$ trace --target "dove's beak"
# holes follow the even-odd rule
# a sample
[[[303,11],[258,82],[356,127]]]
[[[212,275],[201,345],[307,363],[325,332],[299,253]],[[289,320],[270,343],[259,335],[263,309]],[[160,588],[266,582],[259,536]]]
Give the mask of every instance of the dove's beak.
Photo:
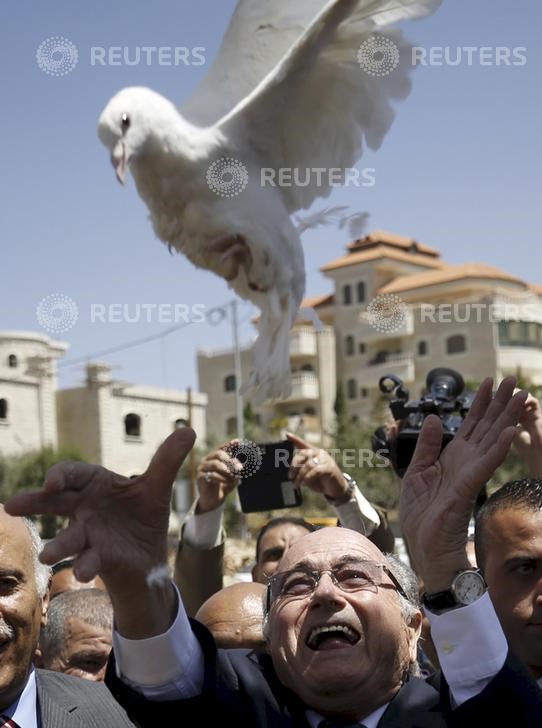
[[[111,154],[111,162],[115,170],[116,175],[119,182],[124,185],[126,179],[127,167],[126,148],[124,143],[121,139],[114,148]]]

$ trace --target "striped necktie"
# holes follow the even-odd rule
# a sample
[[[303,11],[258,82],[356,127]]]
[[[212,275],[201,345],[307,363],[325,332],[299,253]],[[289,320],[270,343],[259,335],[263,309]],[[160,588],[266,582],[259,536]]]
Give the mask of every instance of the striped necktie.
[[[12,719],[6,716],[2,715],[1,717],[0,715],[0,726],[3,728],[19,728],[19,725]]]

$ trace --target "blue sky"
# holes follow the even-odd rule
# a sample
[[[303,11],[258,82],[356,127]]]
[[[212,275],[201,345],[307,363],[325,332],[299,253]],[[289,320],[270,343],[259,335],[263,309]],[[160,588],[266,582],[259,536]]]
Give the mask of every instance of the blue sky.
[[[146,85],[181,103],[205,74],[206,66],[144,65],[92,66],[90,48],[118,46],[204,47],[207,64],[212,61],[235,4],[234,0],[201,0],[197,3],[170,0],[75,3],[71,0],[5,0],[0,7],[0,79],[2,95],[1,197],[0,236],[3,248],[0,329],[39,330],[35,308],[45,296],[58,292],[76,300],[80,314],[77,324],[59,338],[69,343],[68,362],[146,336],[163,333],[169,323],[90,323],[89,311],[91,303],[153,303],[219,306],[234,298],[224,282],[209,273],[197,270],[181,256],[171,257],[153,233],[131,179],[126,188],[118,186],[106,152],[96,137],[96,119],[111,96],[126,85]],[[371,213],[369,229],[381,228],[411,236],[441,250],[448,262],[480,261],[498,266],[530,282],[542,283],[539,210],[540,206],[542,144],[540,131],[542,56],[539,34],[542,23],[542,5],[531,0],[446,0],[434,17],[405,26],[410,41],[424,47],[490,47],[524,48],[525,65],[480,65],[477,53],[471,65],[418,67],[411,96],[397,107],[396,121],[379,152],[365,155],[358,166],[376,168],[375,187],[336,189],[326,204],[346,205]],[[195,356],[197,347],[228,346],[232,336],[227,320],[216,326],[199,322],[160,340],[100,358],[112,363],[116,379],[168,387],[197,386]],[[307,295],[330,291],[330,284],[318,271],[320,265],[340,255],[349,239],[331,228],[308,233],[304,238],[308,277]],[[36,51],[42,40],[61,35],[77,46],[80,60],[72,72],[58,78],[44,73],[36,64]],[[83,364],[61,368],[61,385],[70,387],[83,379]],[[253,333],[249,320],[254,309],[241,301],[242,339],[248,341]]]

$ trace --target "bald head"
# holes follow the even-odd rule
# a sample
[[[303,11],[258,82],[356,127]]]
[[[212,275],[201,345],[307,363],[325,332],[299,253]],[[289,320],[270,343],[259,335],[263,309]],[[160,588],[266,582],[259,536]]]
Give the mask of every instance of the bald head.
[[[199,609],[195,618],[207,627],[213,635],[218,646],[225,648],[263,649],[266,644],[262,633],[263,613],[263,595],[265,591],[265,586],[254,582],[248,583],[242,582],[225,588],[210,597]]]

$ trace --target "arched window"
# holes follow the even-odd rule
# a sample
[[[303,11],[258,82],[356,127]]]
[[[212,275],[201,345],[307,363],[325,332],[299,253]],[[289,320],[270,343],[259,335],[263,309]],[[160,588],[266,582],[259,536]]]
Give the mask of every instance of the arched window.
[[[417,352],[418,356],[426,356],[428,353],[428,346],[426,341],[423,340],[418,342],[417,347]]]
[[[347,382],[347,395],[348,399],[356,399],[357,395],[357,384],[355,379],[349,379]]]
[[[357,303],[361,303],[365,302],[365,283],[363,282],[358,282],[357,285]]]
[[[354,355],[355,349],[355,341],[353,336],[349,335],[345,337],[345,354],[346,356],[350,356]]]
[[[235,375],[232,374],[227,376],[224,379],[224,391],[227,392],[234,392],[236,389],[236,380]]]
[[[18,360],[16,355],[11,353],[8,357],[8,367],[11,368],[16,368],[18,365]]]
[[[130,413],[125,416],[124,421],[125,432],[126,436],[133,437],[141,437],[141,418],[138,414]]]
[[[0,399],[0,420],[5,420],[7,419],[8,409],[8,404],[7,399],[4,398]]]
[[[178,429],[183,428],[188,426],[188,420],[187,420],[183,418],[179,418],[175,420],[174,425],[174,429]]]
[[[451,354],[462,353],[466,351],[466,336],[458,334],[449,337],[446,341],[446,353]]]
[[[343,286],[343,305],[351,305],[352,303],[352,290],[351,285],[348,284]]]

